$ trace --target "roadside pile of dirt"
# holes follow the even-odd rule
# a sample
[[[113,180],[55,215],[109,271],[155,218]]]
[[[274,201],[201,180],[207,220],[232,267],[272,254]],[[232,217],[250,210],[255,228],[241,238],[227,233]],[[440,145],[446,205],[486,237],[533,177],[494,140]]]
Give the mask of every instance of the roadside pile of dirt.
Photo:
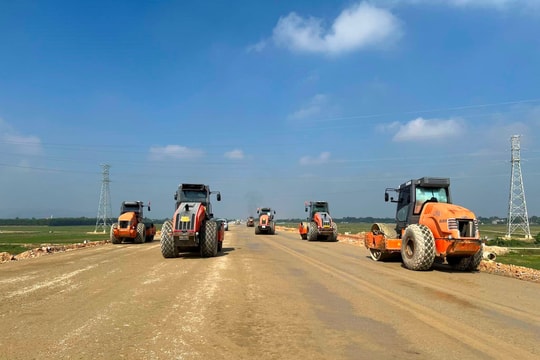
[[[515,278],[522,280],[540,283],[540,270],[538,270],[520,266],[503,264],[493,261],[487,261],[483,260],[479,267],[479,271],[488,273],[498,275]]]
[[[71,244],[65,245],[60,245],[44,244],[39,247],[31,249],[22,253],[15,255],[5,252],[0,253],[0,263],[11,261],[27,259],[34,258],[53,253],[59,252],[63,252],[82,248],[103,245],[109,243],[109,241],[86,241],[82,243]]]

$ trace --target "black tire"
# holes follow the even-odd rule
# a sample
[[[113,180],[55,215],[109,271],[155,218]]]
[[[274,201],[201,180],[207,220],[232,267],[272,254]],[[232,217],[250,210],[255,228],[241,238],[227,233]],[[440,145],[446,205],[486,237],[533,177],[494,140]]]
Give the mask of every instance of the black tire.
[[[402,239],[401,252],[403,262],[406,268],[417,271],[425,271],[432,268],[435,258],[435,243],[433,235],[428,227],[424,225],[412,224],[407,227]]]
[[[115,237],[114,234],[114,228],[115,230],[118,226],[118,224],[117,223],[113,223],[111,226],[110,231],[110,240],[112,244],[119,244],[122,242],[121,239]]]
[[[139,244],[144,243],[145,239],[145,235],[146,229],[145,225],[142,223],[138,223],[137,226],[136,231],[137,229],[137,234],[133,242]]]
[[[318,231],[317,224],[314,222],[310,222],[310,223],[308,226],[307,240],[310,241],[316,241],[318,237]]]
[[[218,222],[210,220],[201,225],[204,226],[204,230],[203,235],[201,239],[200,249],[202,257],[213,257],[217,255],[218,247]]]
[[[174,244],[174,240],[172,234],[172,221],[168,220],[164,222],[164,223],[161,229],[161,240],[160,245],[162,254],[164,258],[173,258],[178,257],[179,251],[178,253],[178,248]]]
[[[301,239],[303,240],[307,240],[307,234],[301,234]]]
[[[332,222],[332,226],[333,234],[331,236],[330,241],[337,242],[338,240],[338,231],[337,224],[334,222]]]
[[[452,266],[453,269],[460,271],[476,271],[483,257],[483,248],[480,248],[474,255],[466,257],[448,257],[447,260],[448,264]]]
[[[255,228],[255,235],[259,235],[261,233],[259,228],[257,225]]]

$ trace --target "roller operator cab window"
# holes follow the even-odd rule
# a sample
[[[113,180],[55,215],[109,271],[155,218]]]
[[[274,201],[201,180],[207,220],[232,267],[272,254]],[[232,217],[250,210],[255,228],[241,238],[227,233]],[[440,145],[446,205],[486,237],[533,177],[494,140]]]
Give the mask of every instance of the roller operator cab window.
[[[313,208],[313,213],[320,212],[327,212],[327,207],[323,205],[314,205]]]
[[[182,193],[181,200],[185,202],[205,202],[206,200],[206,193],[204,192],[185,190],[183,190]]]
[[[448,203],[447,188],[420,187],[416,187],[416,192],[415,197],[416,199],[414,211],[414,214],[419,214],[422,208],[422,206],[425,202],[430,201],[444,203]]]

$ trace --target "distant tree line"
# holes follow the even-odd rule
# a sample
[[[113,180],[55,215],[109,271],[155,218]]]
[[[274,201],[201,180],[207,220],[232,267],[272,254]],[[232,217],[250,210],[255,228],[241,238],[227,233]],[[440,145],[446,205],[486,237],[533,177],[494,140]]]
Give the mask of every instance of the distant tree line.
[[[97,221],[97,218],[80,217],[74,218],[19,218],[17,217],[13,219],[0,219],[0,226],[87,226],[96,225]],[[156,224],[160,224],[163,223],[163,220],[156,220],[144,218],[144,222],[152,222]],[[117,220],[116,219],[108,221],[108,224],[111,224]]]
[[[12,219],[0,219],[0,226],[71,226],[94,225],[97,223],[97,218],[80,217],[74,218],[21,218],[17,217]],[[346,223],[394,223],[396,219],[392,218],[362,217],[344,217],[333,219],[337,222]],[[507,224],[507,218],[491,217],[479,217],[478,219],[481,223],[488,224],[496,223],[501,224]],[[297,223],[307,220],[304,218],[292,218],[290,219],[275,219],[279,222],[290,222]],[[144,222],[152,222],[155,224],[162,224],[169,218],[161,219],[153,219],[145,218]],[[529,223],[532,225],[540,224],[540,217],[536,216],[529,217]],[[117,219],[111,219],[108,223],[113,223]]]

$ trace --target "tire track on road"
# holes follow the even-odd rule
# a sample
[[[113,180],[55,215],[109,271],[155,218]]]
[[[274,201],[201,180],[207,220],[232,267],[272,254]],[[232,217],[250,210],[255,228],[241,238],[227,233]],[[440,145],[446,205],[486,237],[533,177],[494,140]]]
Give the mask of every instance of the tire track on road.
[[[393,278],[397,278],[406,283],[419,286],[427,290],[431,290],[435,293],[444,294],[459,301],[477,304],[483,309],[489,309],[497,311],[501,314],[518,319],[529,324],[534,325],[540,324],[540,316],[526,310],[513,307],[477,297],[454,288],[449,291],[449,287],[441,286],[439,282],[432,280],[428,277],[425,277],[420,280],[413,278],[409,270],[405,270],[400,267],[399,269],[386,267],[384,263],[378,263],[369,259],[369,262],[355,262],[353,266],[361,266],[368,269],[388,276]],[[350,262],[351,258],[335,251],[333,255],[342,259]],[[465,276],[469,274],[462,272],[456,272]],[[487,274],[481,274],[487,276],[494,276]],[[318,248],[313,249],[318,251]],[[366,254],[366,259],[369,257]],[[350,246],[348,244],[343,245]]]
[[[501,343],[502,340],[488,334],[484,333],[476,337],[471,334],[478,334],[477,329],[451,319],[429,308],[419,304],[406,298],[401,297],[392,292],[378,286],[373,285],[371,282],[350,274],[340,269],[317,260],[307,255],[302,254],[284,245],[278,243],[268,238],[260,238],[264,241],[274,247],[290,254],[298,259],[315,267],[321,271],[339,279],[360,291],[367,292],[387,303],[407,313],[440,332],[493,358],[518,358],[520,359],[537,358],[535,355],[521,348],[510,343]]]

